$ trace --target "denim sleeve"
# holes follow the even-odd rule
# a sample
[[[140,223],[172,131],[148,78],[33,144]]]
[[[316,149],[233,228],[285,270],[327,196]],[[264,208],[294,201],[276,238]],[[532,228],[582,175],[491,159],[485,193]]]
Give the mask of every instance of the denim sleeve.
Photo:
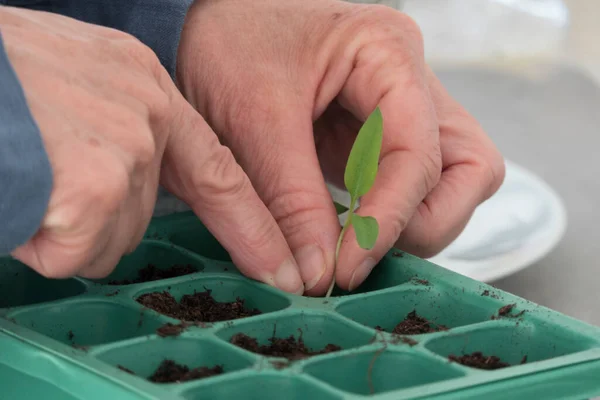
[[[0,0],[0,4],[52,12],[90,23],[120,30],[130,34],[152,49],[157,55],[161,63],[174,79],[178,46],[185,18],[193,0]]]
[[[7,255],[13,250],[30,239],[38,229],[46,211],[53,183],[51,166],[44,147],[39,130],[31,114],[23,91],[4,49],[0,26],[0,195],[0,255]]]

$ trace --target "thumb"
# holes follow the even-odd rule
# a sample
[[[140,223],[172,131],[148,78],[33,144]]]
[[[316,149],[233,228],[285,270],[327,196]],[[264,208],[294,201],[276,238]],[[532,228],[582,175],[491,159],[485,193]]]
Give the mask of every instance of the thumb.
[[[181,96],[176,102],[175,110],[181,110],[179,115],[172,122],[172,129],[165,150],[161,172],[161,183],[168,190],[191,207],[207,228],[229,253],[234,263],[240,271],[251,278],[261,281],[287,292],[303,294],[304,288],[297,265],[282,233],[273,217],[255,191],[248,177],[236,161],[228,148],[220,144],[217,137],[198,113]]]

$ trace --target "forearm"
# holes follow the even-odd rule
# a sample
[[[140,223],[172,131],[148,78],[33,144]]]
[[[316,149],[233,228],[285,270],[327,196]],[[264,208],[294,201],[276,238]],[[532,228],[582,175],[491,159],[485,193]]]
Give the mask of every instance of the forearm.
[[[38,230],[46,211],[52,187],[52,170],[37,126],[29,110],[24,93],[4,49],[0,27],[0,194],[0,255],[8,255],[12,250],[28,241]]]

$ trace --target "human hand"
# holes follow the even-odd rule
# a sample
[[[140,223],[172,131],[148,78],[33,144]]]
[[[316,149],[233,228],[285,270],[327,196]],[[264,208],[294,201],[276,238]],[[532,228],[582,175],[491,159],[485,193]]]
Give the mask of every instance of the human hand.
[[[0,7],[0,25],[7,54],[20,80],[32,114],[39,127],[53,171],[53,188],[47,212],[39,231],[31,240],[13,252],[13,256],[47,277],[62,278],[77,275],[89,278],[99,278],[110,274],[122,255],[131,251],[139,244],[153,211],[159,181],[169,190],[189,205],[228,249],[237,265],[248,275],[291,292],[302,292],[303,286],[291,253],[281,232],[229,150],[220,144],[216,136],[201,117],[182,96],[152,51],[131,36],[115,30],[88,24],[50,13]],[[282,273],[288,279],[280,285]]]
[[[250,2],[202,0],[192,6],[184,27],[178,55],[178,83],[185,96],[200,112],[226,145],[230,147],[280,227],[297,260],[308,294],[319,295],[326,291],[333,276],[335,247],[340,227],[325,181],[341,186],[345,164],[356,134],[362,122],[379,104],[384,120],[384,135],[378,176],[371,191],[362,198],[357,214],[376,217],[380,226],[379,238],[374,248],[368,252],[357,245],[353,231],[349,230],[340,251],[336,280],[340,287],[352,290],[362,282],[385,253],[395,246],[422,257],[432,256],[449,244],[464,228],[475,208],[498,189],[504,177],[504,160],[474,118],[447,93],[424,61],[422,37],[419,28],[408,16],[387,7],[351,4],[333,0],[257,0]]]

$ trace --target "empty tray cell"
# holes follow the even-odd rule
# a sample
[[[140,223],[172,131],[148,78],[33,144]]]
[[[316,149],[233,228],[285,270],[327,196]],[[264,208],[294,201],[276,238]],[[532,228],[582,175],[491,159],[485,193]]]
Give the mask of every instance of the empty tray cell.
[[[270,357],[288,358],[290,360],[296,360],[322,354],[335,352],[368,344],[375,337],[369,330],[364,329],[334,315],[296,313],[288,315],[275,316],[254,321],[240,322],[216,332],[218,336],[226,341],[252,352]]]
[[[48,279],[39,274],[21,262],[8,258],[2,258],[0,261],[0,308],[4,308],[22,306],[47,302],[80,295],[86,291],[86,287],[82,282],[75,279]]]
[[[142,242],[133,253],[123,257],[113,272],[108,277],[95,281],[102,284],[117,285],[126,285],[166,279],[180,276],[184,276],[203,271],[204,267],[201,261],[197,260],[166,244],[155,242]]]
[[[190,219],[184,223],[180,223],[175,231],[169,235],[168,239],[174,244],[178,246],[211,259],[221,261],[231,261],[230,255],[217,240],[199,220],[194,217],[190,217]]]
[[[386,257],[378,264],[375,267],[368,277],[361,285],[351,292],[345,291],[337,287],[334,290],[332,294],[333,297],[352,295],[371,292],[397,286],[411,281],[416,277],[415,272],[403,265],[400,258]]]
[[[304,369],[305,372],[322,381],[341,390],[361,395],[381,394],[385,392],[432,384],[437,382],[465,376],[463,372],[445,363],[430,359],[418,354],[386,350],[375,350],[344,354],[331,358],[311,361]]]
[[[232,348],[215,339],[194,339],[180,337],[176,339],[158,337],[123,346],[116,346],[97,355],[98,358],[114,366],[155,383],[176,383],[208,378],[214,376],[218,376],[250,367],[255,362],[255,357]]]
[[[558,326],[547,325],[536,327],[530,324],[521,323],[511,326],[487,327],[468,332],[458,333],[434,339],[426,344],[426,348],[442,357],[470,367],[486,370],[497,369],[545,360],[585,350],[598,345],[589,338],[578,335],[572,331],[564,331]]]
[[[81,301],[76,303],[43,306],[25,311],[17,312],[9,316],[14,322],[64,343],[79,346],[88,346],[113,342],[154,333],[158,327],[165,323],[161,319],[146,312],[142,309],[134,309],[115,303],[100,301]]]
[[[263,373],[259,374],[241,377],[226,382],[222,382],[204,386],[184,392],[184,398],[191,400],[203,400],[208,399],[212,400],[231,399],[260,400],[278,400],[282,399],[299,400],[311,399],[312,400],[341,400],[342,396],[324,388],[311,380],[297,376],[290,376]]]
[[[256,283],[242,278],[230,277],[215,277],[183,282],[167,286],[159,286],[137,293],[134,297],[139,303],[160,313],[176,319],[208,323],[243,318],[267,313],[284,309],[290,305],[290,301],[265,285]]]
[[[392,333],[404,335],[415,335],[442,331],[461,326],[473,324],[489,320],[495,306],[483,307],[473,303],[480,302],[485,302],[490,300],[481,300],[480,296],[475,299],[468,296],[456,297],[429,287],[424,287],[420,289],[409,289],[369,294],[343,301],[336,309],[342,315],[372,328],[379,329]]]

